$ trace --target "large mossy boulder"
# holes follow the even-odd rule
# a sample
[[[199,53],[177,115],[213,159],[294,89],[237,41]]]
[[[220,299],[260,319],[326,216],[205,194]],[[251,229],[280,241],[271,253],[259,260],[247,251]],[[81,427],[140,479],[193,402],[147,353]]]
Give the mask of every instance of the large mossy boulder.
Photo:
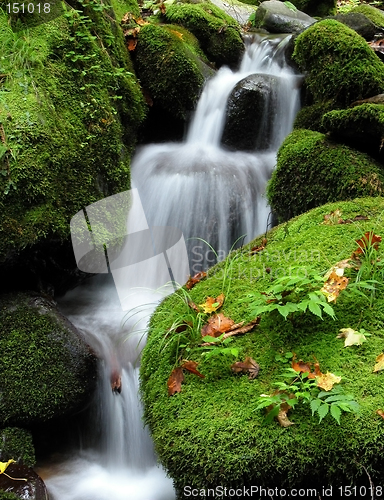
[[[251,75],[241,80],[233,89],[228,98],[226,108],[226,118],[221,143],[227,147],[235,150],[254,151],[258,146],[258,149],[268,149],[271,132],[272,121],[264,119],[265,117],[273,115],[273,110],[270,109],[273,97],[270,89],[276,87],[276,81],[278,77],[269,75],[261,75]]]
[[[384,177],[382,165],[366,154],[346,146],[333,142],[324,135],[318,132],[302,129],[296,129],[286,138],[278,152],[277,165],[273,173],[267,189],[269,202],[280,220],[287,220],[310,209],[330,201],[345,200],[363,196],[377,196],[382,194],[384,189]]]
[[[68,241],[71,217],[84,207],[100,199],[130,187],[130,156],[136,140],[136,132],[145,115],[144,100],[124,43],[122,31],[114,20],[114,12],[106,2],[101,10],[96,3],[80,8],[76,3],[76,10],[67,5],[66,13],[49,22],[24,31],[13,31],[4,12],[0,12],[0,42],[2,49],[0,91],[0,174],[0,262],[3,270],[12,266],[16,268],[28,261],[24,274],[32,273],[36,262],[35,249],[39,249],[38,260],[41,268],[49,268],[55,259],[54,250]],[[71,267],[76,266],[72,255],[68,257]],[[10,277],[7,285],[13,285]]]
[[[199,43],[195,37],[181,26],[146,24],[140,30],[135,55],[135,67],[142,85],[149,93],[153,101],[153,105],[160,108],[174,117],[184,121],[195,107],[203,86],[205,79],[213,74],[213,70],[207,65],[208,61],[199,47]]]
[[[285,319],[278,312],[262,313],[260,323],[251,333],[236,336],[232,343],[215,355],[208,349],[196,349],[202,340],[200,328],[210,315],[192,313],[187,298],[195,304],[203,304],[207,297],[218,297],[222,291],[225,295],[224,305],[219,311],[236,323],[254,320],[252,298],[256,292],[265,292],[278,276],[304,276],[312,268],[322,275],[334,264],[349,257],[358,247],[356,241],[366,232],[374,230],[377,235],[384,235],[383,211],[384,200],[380,197],[329,204],[315,209],[277,227],[238,251],[209,271],[207,279],[201,281],[192,289],[177,292],[163,301],[151,318],[147,343],[143,353],[141,368],[141,387],[145,409],[145,418],[151,430],[159,459],[174,481],[180,499],[192,495],[192,487],[197,498],[204,498],[209,487],[213,498],[222,498],[219,487],[239,488],[242,493],[256,486],[266,488],[316,488],[322,499],[321,488],[327,485],[338,498],[339,485],[364,485],[368,488],[367,471],[374,485],[383,483],[383,459],[381,451],[384,434],[384,421],[376,412],[383,404],[384,378],[382,372],[372,373],[377,359],[383,349],[384,294],[380,262],[376,260],[377,279],[381,281],[375,293],[366,297],[352,292],[358,271],[348,268],[350,293],[341,293],[333,305],[336,320],[324,315],[323,320],[308,311]],[[283,362],[288,353],[295,353],[296,359],[318,364],[323,373],[329,372],[341,377],[339,387],[360,405],[359,413],[341,412],[339,425],[329,412],[319,424],[319,415],[313,416],[309,404],[298,404],[287,414],[293,425],[283,427],[275,420],[265,424],[265,409],[257,409],[262,394],[272,394],[289,364]],[[167,382],[172,371],[184,358],[198,362],[197,370],[206,377],[201,378],[185,370],[180,393],[168,396]],[[344,348],[344,339],[336,338],[341,328],[363,329],[371,334],[363,344]],[[230,367],[235,361],[243,361],[248,355],[261,366],[258,377],[250,381],[246,373],[235,374]],[[323,217],[339,209],[343,219],[351,219],[365,215],[368,219],[356,223],[325,225]],[[265,250],[251,254],[251,247],[261,247]],[[382,258],[384,249],[380,247],[375,257]],[[260,496],[260,489],[252,492],[256,499]],[[187,325],[195,316],[194,328]]]
[[[237,65],[244,50],[244,45],[240,33],[240,26],[234,18],[230,16],[210,2],[203,2],[198,4],[189,4],[175,3],[167,7],[164,17],[168,23],[178,24],[183,26],[196,36],[200,43],[200,45],[209,60],[219,65],[225,64],[230,66]]]
[[[268,0],[261,3],[256,12],[254,26],[265,29],[271,33],[297,33],[302,31],[317,21],[303,12],[294,8],[286,6],[286,3],[278,0]]]
[[[0,426],[30,426],[43,423],[57,418],[71,415],[84,409],[89,403],[92,397],[96,382],[96,358],[73,325],[57,311],[50,301],[38,295],[21,293],[0,296],[0,323],[1,327],[0,342]]]
[[[333,100],[336,106],[345,106],[358,99],[366,98],[384,92],[384,65],[374,53],[365,40],[352,29],[334,20],[330,19],[318,22],[307,29],[297,37],[292,58],[306,75],[306,85],[310,92],[311,98],[307,98],[308,104]]]

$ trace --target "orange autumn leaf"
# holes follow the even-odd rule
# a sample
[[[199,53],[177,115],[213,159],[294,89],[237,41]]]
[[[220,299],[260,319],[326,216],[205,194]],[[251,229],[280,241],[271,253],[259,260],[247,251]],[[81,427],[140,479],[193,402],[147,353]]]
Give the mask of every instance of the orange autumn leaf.
[[[127,47],[129,51],[134,51],[136,49],[137,43],[138,40],[134,38],[131,38],[128,40]]]
[[[265,238],[262,239],[262,244],[260,246],[256,246],[252,248],[251,249],[250,254],[251,252],[251,255],[255,254],[264,250],[267,244],[267,241],[269,241]]]
[[[219,337],[223,333],[227,332],[236,323],[230,318],[225,317],[222,313],[220,313],[210,317],[207,324],[203,326],[201,331],[203,338],[204,336]]]
[[[184,369],[200,377],[201,378],[205,378],[205,375],[202,374],[197,370],[198,362],[194,361],[187,360],[181,365],[181,369]]]
[[[224,302],[225,298],[224,294],[220,294],[219,296],[215,298],[211,297],[207,297],[206,302],[202,304],[199,304],[199,306],[205,314],[206,313],[210,313],[214,312],[222,306]]]
[[[184,379],[183,370],[181,367],[177,367],[172,371],[170,376],[167,382],[168,390],[168,395],[171,396],[178,392],[181,392],[181,383],[182,383]]]
[[[333,385],[340,382],[342,377],[334,375],[333,373],[328,372],[325,374],[321,374],[320,376],[316,377],[316,382],[318,387],[319,387],[325,391],[330,391],[333,387]]]
[[[339,276],[336,271],[332,271],[320,291],[327,297],[327,301],[330,302],[334,301],[335,302],[341,291],[345,289],[348,285],[349,279],[343,276]]]
[[[384,411],[381,409],[377,409],[375,413],[382,417],[384,420]]]
[[[246,357],[244,361],[245,362],[236,362],[233,364],[231,366],[232,371],[236,373],[244,372],[248,372],[249,374],[248,379],[252,380],[256,378],[259,372],[260,368],[259,364],[253,359],[249,357]]]
[[[377,372],[383,370],[384,368],[384,353],[382,353],[378,355],[376,359],[376,363],[374,367],[373,372]]]
[[[364,253],[369,247],[373,247],[376,251],[378,249],[379,243],[380,243],[382,239],[380,236],[376,235],[371,231],[367,231],[361,239],[357,240],[356,241],[357,244],[359,248],[353,252],[353,255],[356,255]]]
[[[296,361],[296,354],[294,354],[292,360],[291,367],[296,371],[299,373],[308,373],[308,377],[309,379],[313,379],[317,376],[323,375],[322,374],[320,370],[319,364],[317,361],[314,365],[314,372],[312,372],[312,363],[308,363],[301,361],[303,360]]]
[[[208,275],[207,274],[206,272],[200,272],[189,278],[185,285],[188,290],[192,289],[194,286],[204,278]]]

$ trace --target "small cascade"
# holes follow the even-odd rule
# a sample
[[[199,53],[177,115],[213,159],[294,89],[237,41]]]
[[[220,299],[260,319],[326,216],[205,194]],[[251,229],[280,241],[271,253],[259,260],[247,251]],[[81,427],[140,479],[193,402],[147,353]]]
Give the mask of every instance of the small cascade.
[[[172,226],[182,229],[188,248],[192,274],[214,263],[217,258],[201,239],[205,240],[216,249],[219,259],[224,258],[236,240],[247,241],[266,229],[269,210],[264,196],[266,183],[275,164],[277,148],[291,129],[299,103],[297,76],[285,62],[283,54],[288,37],[283,35],[264,39],[258,38],[248,43],[240,69],[236,73],[224,67],[207,84],[200,99],[185,142],[180,144],[149,145],[141,149],[135,157],[132,166],[133,185],[138,189],[149,226]],[[111,275],[94,277],[87,283],[70,292],[62,299],[60,306],[65,315],[82,331],[100,359],[99,381],[92,412],[92,419],[82,438],[83,445],[73,452],[71,459],[54,466],[43,468],[40,472],[45,480],[52,500],[173,500],[174,494],[171,481],[157,464],[149,434],[142,424],[142,410],[138,394],[138,363],[143,342],[138,345],[148,317],[160,299],[159,294],[137,292],[131,296],[121,292],[121,284],[118,297]],[[241,80],[252,74],[276,75],[277,89],[271,89],[273,100],[267,120],[273,123],[273,132],[268,148],[261,151],[228,151],[220,145],[226,118],[226,102],[235,85]],[[156,274],[153,264],[143,265],[143,274]],[[128,315],[122,311],[120,303],[122,296],[131,311]],[[130,215],[132,224],[140,218]]]

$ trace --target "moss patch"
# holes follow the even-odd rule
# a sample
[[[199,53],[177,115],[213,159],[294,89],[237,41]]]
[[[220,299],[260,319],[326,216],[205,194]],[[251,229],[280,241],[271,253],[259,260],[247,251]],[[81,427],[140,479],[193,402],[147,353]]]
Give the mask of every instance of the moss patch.
[[[209,59],[219,65],[224,64],[232,65],[238,63],[244,48],[243,42],[240,35],[239,29],[239,25],[235,20],[213,4],[206,2],[196,4],[173,4],[168,7],[165,14],[165,18],[168,22],[182,25],[194,34],[199,41],[203,50]]]
[[[246,377],[233,375],[229,367],[232,360],[222,356],[208,360],[196,352],[190,356],[200,363],[198,368],[207,377],[203,379],[186,373],[181,393],[168,398],[166,382],[175,364],[177,335],[168,333],[174,321],[185,318],[190,312],[179,292],[166,299],[155,312],[151,320],[147,344],[144,349],[141,368],[141,378],[146,420],[150,427],[160,460],[174,480],[181,499],[184,487],[205,488],[218,486],[237,487],[256,485],[267,487],[320,487],[325,484],[337,486],[367,481],[364,466],[376,485],[383,481],[381,444],[384,434],[383,420],[375,412],[382,404],[384,379],[381,373],[372,373],[376,357],[383,350],[384,296],[382,287],[371,308],[365,297],[341,295],[335,306],[336,320],[302,316],[293,324],[277,316],[264,317],[256,331],[232,341],[239,351],[238,360],[251,355],[260,365],[260,375],[252,382]],[[384,199],[378,198],[331,204],[313,210],[269,232],[266,250],[253,256],[249,255],[249,247],[237,251],[230,279],[224,287],[226,298],[222,312],[236,321],[250,321],[252,314],[246,296],[256,290],[264,291],[276,276],[290,273],[293,266],[312,267],[323,273],[333,264],[349,256],[356,247],[355,241],[366,231],[374,229],[377,234],[384,234]],[[360,403],[360,414],[343,414],[340,426],[328,416],[320,425],[308,406],[296,407],[289,416],[295,425],[284,429],[275,422],[266,426],[262,424],[263,412],[255,409],[257,397],[263,393],[270,393],[282,369],[275,359],[276,353],[294,351],[299,359],[311,361],[316,357],[323,372],[328,370],[342,376],[342,387]],[[223,273],[229,259],[209,271],[209,277],[194,287],[189,293],[191,299],[198,305],[208,296],[216,297],[223,289]],[[339,329],[363,327],[373,335],[361,346],[344,348],[342,340],[336,338]],[[363,214],[369,216],[369,222],[331,226],[321,225],[324,215],[341,208],[343,217],[350,218]],[[260,245],[260,237],[249,245]],[[184,358],[189,353],[180,351]]]
[[[365,40],[353,30],[334,20],[325,20],[314,24],[297,37],[293,57],[294,61],[298,64],[301,70],[307,73],[306,83],[313,96],[315,102],[320,102],[331,99],[340,105],[344,106],[355,100],[372,96],[384,91],[384,65],[374,53]]]
[[[109,14],[107,6],[100,13],[90,5],[78,13],[68,8],[67,14],[28,31],[13,33],[4,14],[0,14],[0,41],[2,49],[1,73],[7,75],[0,83],[0,210],[0,230],[2,234],[0,245],[0,261],[30,245],[49,238],[64,240],[69,236],[69,220],[81,208],[99,199],[130,188],[129,158],[133,147],[137,128],[144,116],[143,98],[124,45],[122,32]]]
[[[278,153],[277,166],[268,185],[268,198],[272,207],[276,212],[280,220],[284,220],[330,201],[346,200],[361,196],[370,196],[382,194],[384,186],[384,177],[382,173],[382,166],[367,155],[351,148],[333,142],[321,133],[301,129],[297,129],[288,136],[282,145]]]
[[[13,458],[17,463],[31,467],[35,465],[36,461],[34,448],[31,434],[28,430],[14,427],[8,427],[0,430],[0,461],[5,462]]]
[[[65,415],[81,410],[90,399],[95,385],[96,367],[96,360],[87,347],[79,338],[73,326],[63,317],[44,299],[26,294],[1,296],[0,321],[1,326],[0,345],[0,389],[2,396],[0,400],[0,425],[29,425],[46,421],[54,417]]]
[[[352,9],[351,12],[356,13],[360,13],[364,15],[373,22],[376,26],[380,27],[384,27],[384,12],[381,10],[377,8],[372,5],[366,4],[365,3],[357,6]]]

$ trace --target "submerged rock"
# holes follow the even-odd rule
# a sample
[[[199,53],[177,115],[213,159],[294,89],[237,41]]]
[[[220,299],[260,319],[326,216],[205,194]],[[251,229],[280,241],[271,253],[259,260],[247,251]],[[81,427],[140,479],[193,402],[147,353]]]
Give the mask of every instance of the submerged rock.
[[[43,423],[59,417],[71,415],[84,409],[91,400],[96,382],[96,358],[73,325],[62,315],[49,300],[36,294],[19,293],[0,296],[0,323],[2,327],[2,334],[0,338],[0,425],[30,426]]]

